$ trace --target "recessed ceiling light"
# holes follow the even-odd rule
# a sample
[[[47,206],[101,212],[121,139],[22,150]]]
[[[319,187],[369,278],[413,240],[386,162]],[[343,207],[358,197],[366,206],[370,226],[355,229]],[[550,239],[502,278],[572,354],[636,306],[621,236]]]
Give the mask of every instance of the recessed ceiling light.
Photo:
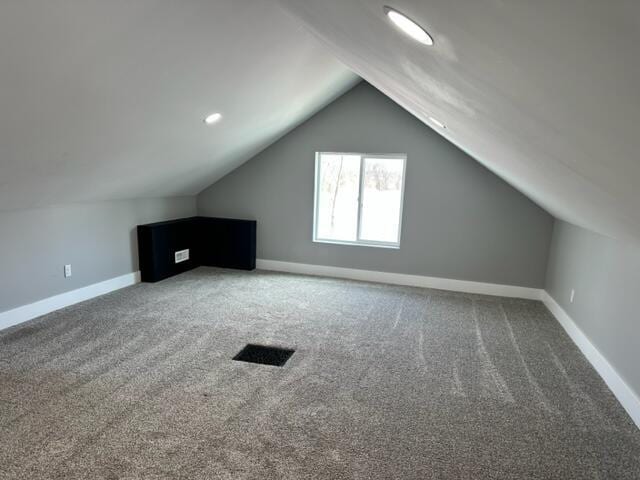
[[[385,5],[384,10],[389,19],[401,30],[406,34],[415,40],[425,45],[431,46],[434,43],[432,37],[418,24],[402,13],[390,7],[386,6]]]
[[[445,124],[438,120],[433,117],[429,116],[428,118],[430,122],[431,122],[440,128],[445,129],[447,128]]]
[[[209,115],[204,119],[204,123],[208,125],[211,125],[219,121],[222,117],[223,116],[219,113],[214,113]]]

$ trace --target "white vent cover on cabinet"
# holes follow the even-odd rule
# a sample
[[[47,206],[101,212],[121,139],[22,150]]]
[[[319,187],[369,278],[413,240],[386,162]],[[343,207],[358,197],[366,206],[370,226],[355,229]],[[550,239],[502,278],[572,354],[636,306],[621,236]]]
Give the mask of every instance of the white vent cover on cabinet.
[[[175,254],[175,264],[180,263],[189,260],[189,249],[185,249],[185,250],[176,251]]]

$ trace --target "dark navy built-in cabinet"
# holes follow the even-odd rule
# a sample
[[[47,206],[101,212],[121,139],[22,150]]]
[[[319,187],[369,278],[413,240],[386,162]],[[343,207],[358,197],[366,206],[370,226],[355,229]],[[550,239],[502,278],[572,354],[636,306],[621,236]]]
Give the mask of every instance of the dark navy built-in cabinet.
[[[139,260],[142,282],[155,282],[200,266],[213,266],[249,270],[255,269],[256,251],[256,221],[250,220],[204,217],[192,217],[137,226]]]

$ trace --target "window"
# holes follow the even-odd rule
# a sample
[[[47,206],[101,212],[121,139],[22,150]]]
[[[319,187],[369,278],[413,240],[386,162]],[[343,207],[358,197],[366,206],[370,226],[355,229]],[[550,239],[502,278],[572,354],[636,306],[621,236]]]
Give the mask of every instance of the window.
[[[316,159],[314,233],[313,240],[317,242],[337,243],[399,248],[405,171],[406,156],[398,154],[370,154],[317,152]]]

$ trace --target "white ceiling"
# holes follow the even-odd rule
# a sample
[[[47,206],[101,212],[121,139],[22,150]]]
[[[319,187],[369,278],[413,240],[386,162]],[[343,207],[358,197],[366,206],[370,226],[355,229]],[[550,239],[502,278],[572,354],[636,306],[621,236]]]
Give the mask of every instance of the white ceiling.
[[[383,14],[384,0],[279,0],[253,0],[7,0],[0,3],[0,209],[27,208],[55,203],[152,196],[195,194],[255,154],[355,84],[359,80],[343,63],[425,122],[430,114],[450,127],[440,133],[558,217],[611,236],[640,239],[640,91],[640,62],[637,48],[640,25],[640,3],[635,0],[399,0],[386,2],[412,16],[429,30],[436,42],[432,49],[411,41],[391,26]],[[212,128],[204,125],[201,118],[214,111],[222,112],[225,118]]]
[[[640,3],[636,0],[391,0],[281,0],[281,5],[310,29],[343,63],[422,120],[431,115],[445,122],[449,128],[441,133],[556,216],[610,236],[640,239],[640,56],[638,49],[640,30]],[[429,30],[435,40],[435,47],[425,47],[407,38],[389,24],[382,11],[385,3],[400,9]]]
[[[270,0],[3,0],[0,4],[0,209],[26,208],[55,203],[152,196],[196,194],[353,86],[359,79],[330,55],[314,37]],[[214,110],[224,114],[222,122],[207,128],[201,120]]]

